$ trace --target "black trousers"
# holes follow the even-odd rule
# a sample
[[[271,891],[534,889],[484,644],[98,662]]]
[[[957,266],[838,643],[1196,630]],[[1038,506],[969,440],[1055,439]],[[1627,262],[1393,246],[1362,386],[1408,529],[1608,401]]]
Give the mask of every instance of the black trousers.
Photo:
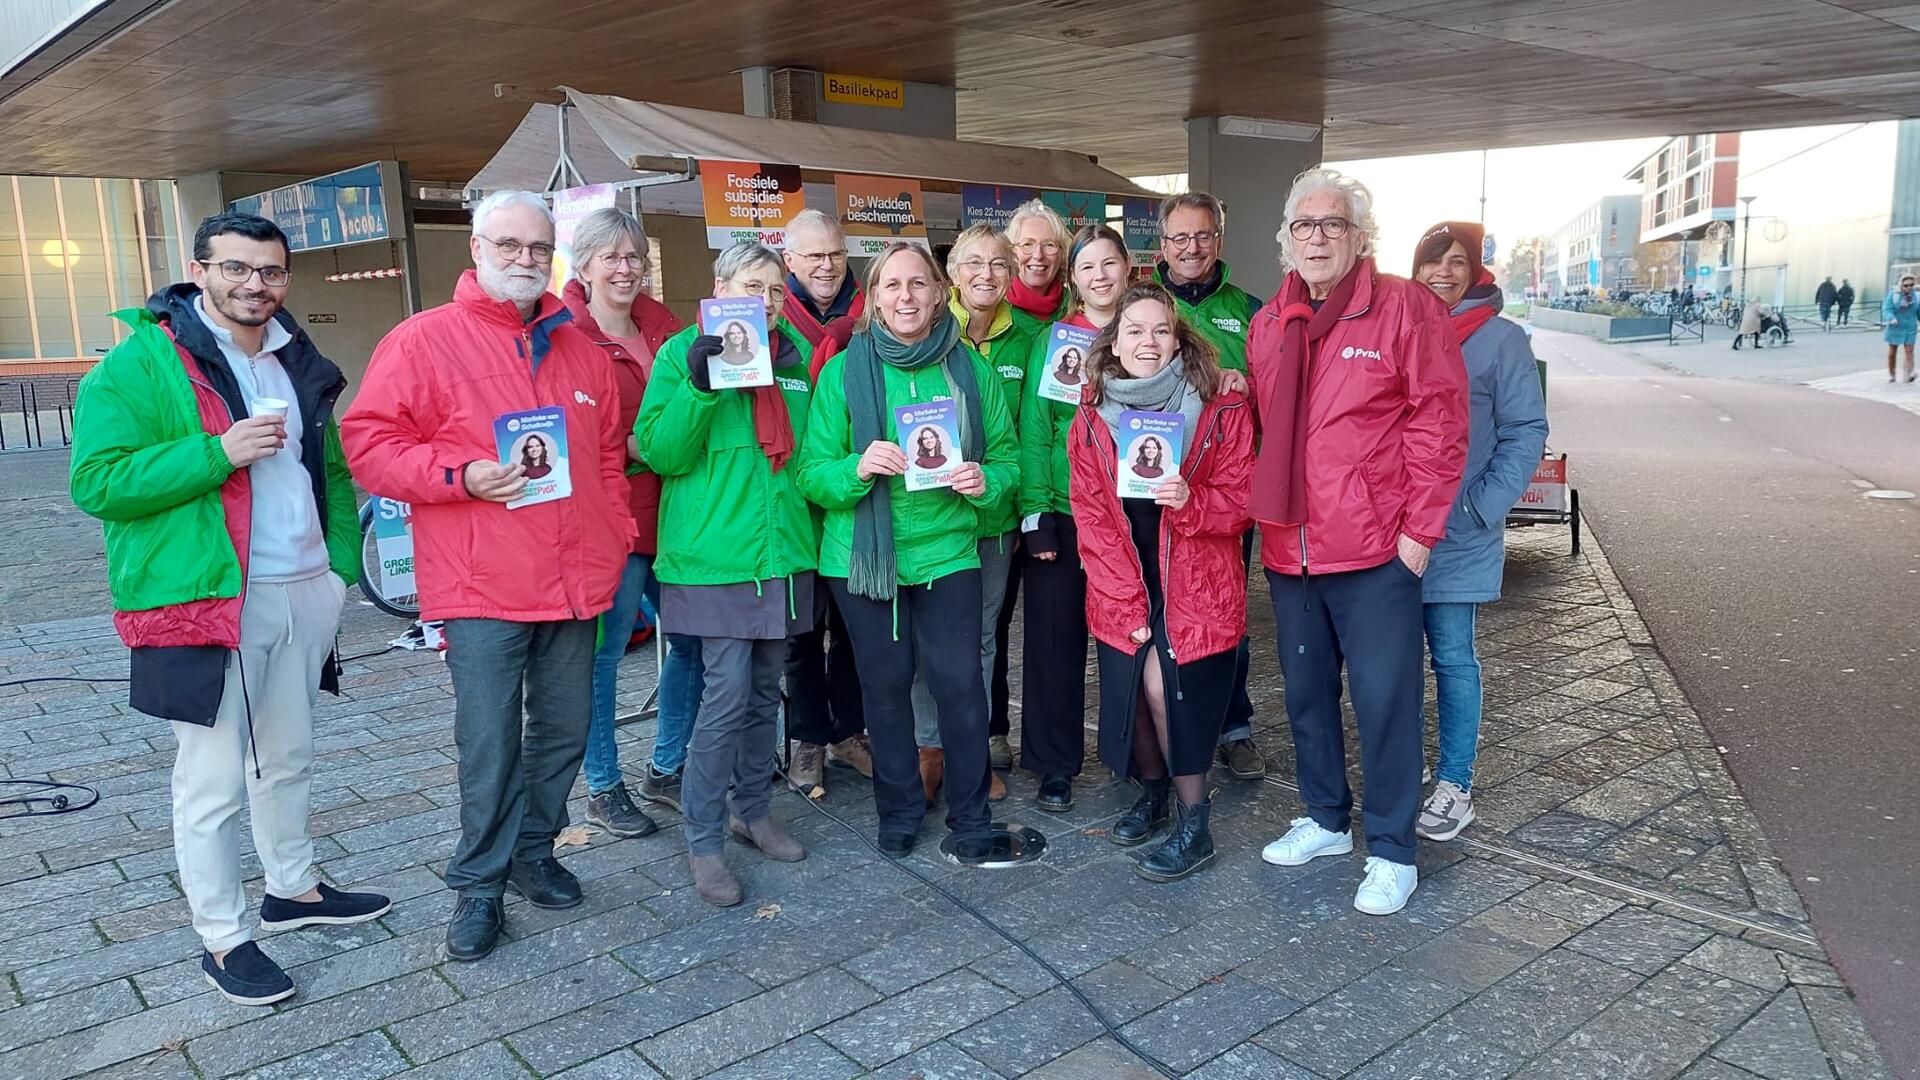
[[[1286,702],[1297,758],[1297,780],[1308,814],[1325,829],[1342,833],[1350,827],[1353,799],[1346,775],[1347,760],[1340,704],[1343,666],[1357,721],[1365,789],[1363,816],[1370,855],[1412,866],[1416,850],[1415,827],[1421,797],[1424,618],[1421,580],[1396,557],[1378,568],[1305,577],[1268,571]]]
[[[944,758],[948,830],[962,838],[986,835],[991,821],[988,806],[987,691],[980,677],[981,573],[973,569],[953,573],[922,586],[901,586],[892,604],[851,595],[844,578],[827,579],[857,654],[860,683],[866,699],[866,718],[874,763],[874,789],[880,834],[916,834],[926,810],[910,694],[917,667],[923,671],[936,702]]]
[[[997,645],[990,696],[991,717],[989,727],[989,736],[1007,736],[1010,732],[1010,701],[1009,668],[1010,633],[1020,589],[1021,579],[1027,559],[1024,543],[1016,546],[1009,567],[1004,600],[999,610],[997,620]]]
[[[1248,685],[1251,658],[1250,637],[1244,634],[1235,653],[1232,693],[1228,703],[1222,733],[1218,739],[1222,743],[1251,738],[1253,712]],[[1255,531],[1250,527],[1243,535],[1243,561],[1250,570]]]
[[[1078,556],[1077,531],[1071,518],[1060,514],[1057,529],[1058,554],[1052,561],[1029,557],[1025,570],[1023,665],[1023,731],[1020,766],[1041,775],[1078,776],[1085,755],[1086,665],[1089,637],[1086,613],[1086,576]]]
[[[864,707],[852,641],[829,590],[816,590],[815,630],[790,638],[785,665],[789,715],[788,738],[813,745],[830,745],[865,731]]]

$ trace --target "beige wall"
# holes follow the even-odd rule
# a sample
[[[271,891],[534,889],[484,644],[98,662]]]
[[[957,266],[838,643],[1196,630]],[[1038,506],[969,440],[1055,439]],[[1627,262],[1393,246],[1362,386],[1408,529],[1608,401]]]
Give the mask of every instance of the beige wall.
[[[661,247],[660,266],[657,270],[665,304],[686,323],[695,322],[697,302],[712,295],[712,263],[717,254],[707,247],[704,219],[664,215],[645,215],[644,224],[650,237],[658,241]]]

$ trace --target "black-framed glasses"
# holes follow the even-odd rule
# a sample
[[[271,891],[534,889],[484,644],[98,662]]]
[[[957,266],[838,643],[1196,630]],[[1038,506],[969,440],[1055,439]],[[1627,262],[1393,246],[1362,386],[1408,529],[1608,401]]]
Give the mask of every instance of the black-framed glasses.
[[[514,239],[497,239],[476,233],[475,235],[493,245],[502,257],[509,262],[517,261],[523,252],[530,254],[534,262],[541,263],[550,262],[554,256],[555,245],[548,242],[537,242],[527,243]]]
[[[1317,228],[1326,239],[1335,240],[1343,238],[1352,226],[1352,222],[1342,217],[1327,217],[1310,219],[1305,218],[1292,220],[1288,226],[1290,234],[1296,241],[1308,241]]]
[[[1219,238],[1220,234],[1217,229],[1164,236],[1164,242],[1176,250],[1182,250],[1194,245],[1209,246]]]
[[[209,260],[195,260],[209,269],[217,269],[224,280],[236,284],[248,282],[255,274],[259,275],[263,285],[274,288],[283,287],[290,282],[291,272],[288,268],[276,265],[256,267],[242,261],[229,259],[217,261]]]

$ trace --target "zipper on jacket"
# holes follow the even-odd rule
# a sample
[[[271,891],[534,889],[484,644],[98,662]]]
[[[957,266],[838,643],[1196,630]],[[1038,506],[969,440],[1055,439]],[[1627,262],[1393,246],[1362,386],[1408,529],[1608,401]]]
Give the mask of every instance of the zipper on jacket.
[[[247,726],[248,744],[253,757],[256,780],[262,779],[249,694],[247,693],[242,650],[238,646],[233,650],[235,661],[239,666],[245,720]],[[189,373],[189,383],[205,388],[218,401],[226,412],[230,428],[236,422],[231,407],[210,382]],[[237,625],[243,620],[246,600],[250,584],[244,563],[241,564],[242,578],[238,600],[242,605],[242,613],[236,616]],[[252,525],[252,517],[250,512],[249,520],[248,543],[250,552]],[[249,479],[249,492],[252,487]]]

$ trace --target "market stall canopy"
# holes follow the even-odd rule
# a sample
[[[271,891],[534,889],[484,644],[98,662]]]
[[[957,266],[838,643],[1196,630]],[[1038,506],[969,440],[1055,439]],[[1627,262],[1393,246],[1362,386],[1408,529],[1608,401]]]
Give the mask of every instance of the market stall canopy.
[[[992,184],[1134,196],[1155,194],[1096,164],[1088,156],[1068,151],[951,140],[749,116],[643,102],[563,88],[571,109],[567,151],[585,183],[610,183],[639,178],[660,167],[661,158],[777,162],[817,171],[897,176],[962,183]],[[544,188],[560,151],[556,105],[534,105],[512,136],[467,186],[469,191]]]

